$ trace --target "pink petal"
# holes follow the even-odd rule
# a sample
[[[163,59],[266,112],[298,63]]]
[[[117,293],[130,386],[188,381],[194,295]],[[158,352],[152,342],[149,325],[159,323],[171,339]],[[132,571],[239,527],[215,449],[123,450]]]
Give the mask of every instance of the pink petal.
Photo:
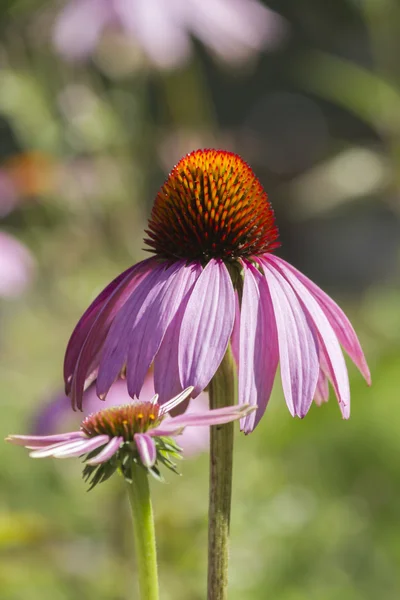
[[[201,266],[197,264],[191,264],[186,267],[186,274],[185,287],[182,292],[180,305],[175,315],[171,321],[167,329],[158,352],[154,361],[154,385],[159,395],[159,403],[162,404],[180,392],[182,388],[180,380],[178,362],[179,334],[185,310],[195,283],[202,272]]]
[[[323,403],[327,402],[329,398],[329,387],[328,380],[326,376],[320,368],[320,370],[317,385],[314,397],[314,400],[319,407]]]
[[[232,353],[237,366],[239,365],[240,343],[240,308],[239,295],[237,290],[235,290],[235,318],[231,338],[231,343]]]
[[[195,285],[187,306],[183,319],[180,333],[178,358],[180,375],[182,387],[194,386],[194,397],[200,393],[208,384],[218,368],[226,351],[233,327],[235,315],[235,297],[232,283],[227,269],[222,261],[212,259],[206,266]]]
[[[359,370],[369,385],[371,384],[371,378],[369,369],[359,341],[355,332],[349,320],[339,306],[324,292],[319,287],[303,274],[281,258],[272,257],[279,265],[285,265],[305,286],[309,291],[317,300],[329,321],[340,343]]]
[[[106,25],[114,20],[111,0],[73,0],[68,3],[60,14],[56,22],[53,35],[54,37],[53,41],[57,49],[62,55],[71,60],[84,58],[92,52],[102,31]]]
[[[55,458],[68,458],[80,456],[88,453],[107,443],[110,439],[108,435],[99,435],[92,439],[86,440],[80,443],[75,445],[71,444],[69,446],[65,445],[65,447],[57,449],[52,453]]]
[[[274,257],[274,259],[265,258],[265,262],[269,262],[274,265],[290,284],[305,308],[315,327],[319,337],[320,343],[326,366],[326,372],[332,382],[344,418],[348,418],[350,411],[350,390],[347,370],[343,355],[341,351],[339,343],[334,331],[321,307],[303,283],[282,263]]]
[[[282,384],[286,401],[291,414],[304,417],[310,407],[315,392],[319,371],[318,344],[315,333],[296,295],[282,275],[272,268],[269,262],[260,258],[270,293],[277,327]]]
[[[248,406],[238,406],[236,405],[207,411],[200,413],[185,413],[176,417],[167,418],[161,423],[159,427],[149,431],[149,435],[154,436],[170,435],[175,433],[179,433],[181,429],[186,427],[209,426],[224,424],[242,418],[249,408]]]
[[[71,399],[73,406],[77,405],[80,409],[82,404],[82,396],[86,378],[96,369],[100,361],[100,353],[103,347],[104,342],[116,316],[120,312],[135,289],[151,270],[153,263],[149,260],[138,264],[134,267],[126,278],[121,281],[99,312],[81,348],[76,364],[71,389]]]
[[[127,375],[128,389],[131,396],[138,396],[142,387],[146,374],[160,346],[169,325],[179,309],[187,291],[187,284],[192,281],[192,270],[186,267],[184,261],[178,261],[160,273],[160,278],[151,290],[146,299],[144,310],[140,314],[132,330],[127,365]]]
[[[109,441],[109,437],[104,435],[105,436],[98,436],[95,438],[76,440],[70,440],[38,449],[36,449],[29,455],[34,458],[42,458],[50,456],[56,457],[60,453],[62,454],[72,452],[72,453],[78,448],[78,456],[82,454],[86,451],[93,449],[92,446],[97,447]],[[88,448],[88,450],[82,450],[82,448]]]
[[[108,460],[117,452],[123,442],[123,437],[113,437],[108,443],[101,451],[100,453],[86,463],[90,465],[95,465],[106,462]]]
[[[160,415],[162,415],[170,411],[184,401],[189,398],[193,390],[193,385],[184,390],[179,394],[161,406]]]
[[[254,429],[263,415],[270,397],[278,363],[279,354],[276,327],[271,299],[268,287],[265,280],[256,268],[249,264],[243,263],[244,269],[244,283],[241,309],[240,330],[239,385],[239,404],[246,404],[258,407],[257,411],[245,417],[241,423],[241,428],[247,434]]]
[[[143,273],[135,286],[128,299],[120,309],[107,333],[106,341],[102,350],[96,387],[98,396],[102,397],[106,395],[111,386],[117,378],[127,361],[129,348],[132,338],[134,328],[137,322],[146,310],[149,295],[153,289],[159,289],[159,284],[160,277],[163,277],[164,265],[154,261],[150,269]]]
[[[47,447],[56,444],[74,440],[78,441],[85,437],[85,433],[78,431],[46,436],[11,435],[6,438],[7,441],[16,445],[19,445],[27,447]]]
[[[140,433],[134,435],[134,439],[140,456],[141,461],[145,467],[150,468],[155,464],[157,456],[155,443],[151,436],[147,434],[138,434]]]
[[[65,356],[64,365],[64,379],[67,382],[73,374],[77,360],[83,344],[90,331],[93,324],[104,305],[118,286],[130,273],[136,267],[131,267],[122,273],[109,284],[96,298],[82,316],[78,322],[69,340]]]

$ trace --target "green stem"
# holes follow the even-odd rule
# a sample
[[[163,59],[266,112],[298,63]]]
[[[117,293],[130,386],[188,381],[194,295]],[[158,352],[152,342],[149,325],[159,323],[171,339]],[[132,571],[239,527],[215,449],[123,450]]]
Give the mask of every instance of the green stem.
[[[140,594],[141,600],[158,600],[159,596],[158,585],[155,533],[152,506],[151,502],[148,475],[144,468],[133,463],[132,468],[132,483],[127,483],[127,487],[131,508],[134,532],[134,537]]]
[[[209,509],[208,581],[208,600],[226,600],[228,591],[229,534],[232,486],[233,446],[233,422],[223,425],[211,427],[210,438],[210,486]],[[234,404],[236,400],[236,371],[233,357],[229,347],[223,360],[209,387],[210,408],[215,409]]]

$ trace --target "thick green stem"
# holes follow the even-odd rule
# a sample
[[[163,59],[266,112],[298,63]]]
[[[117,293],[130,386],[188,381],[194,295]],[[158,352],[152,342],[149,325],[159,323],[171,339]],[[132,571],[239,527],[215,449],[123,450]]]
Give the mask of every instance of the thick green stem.
[[[134,464],[132,467],[132,483],[127,483],[128,492],[131,508],[133,523],[134,537],[140,594],[141,600],[159,600],[155,534],[153,514],[149,486],[148,475],[143,467]]]
[[[233,446],[233,422],[224,425],[212,426],[210,434],[210,485],[209,508],[209,535],[208,558],[208,600],[226,600],[228,591],[229,534],[232,486]],[[236,371],[233,357],[229,347],[227,352],[218,370],[209,386],[210,408],[214,409],[235,404],[236,386]]]

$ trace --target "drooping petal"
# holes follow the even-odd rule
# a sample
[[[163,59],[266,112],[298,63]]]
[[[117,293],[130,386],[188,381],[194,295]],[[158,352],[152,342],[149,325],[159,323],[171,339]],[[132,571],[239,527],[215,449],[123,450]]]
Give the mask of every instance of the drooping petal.
[[[187,266],[185,283],[182,292],[180,304],[166,331],[160,347],[154,361],[154,385],[155,389],[159,394],[159,401],[161,405],[180,392],[182,388],[180,380],[178,362],[179,334],[185,310],[195,283],[202,272],[202,267],[198,264],[194,263]]]
[[[103,306],[99,312],[83,344],[78,358],[76,364],[71,387],[71,401],[73,406],[82,407],[82,396],[86,378],[90,374],[95,370],[100,361],[100,355],[103,345],[111,326],[117,315],[124,307],[133,292],[143,279],[151,273],[155,261],[149,260],[137,264],[126,278],[122,280],[112,293],[109,299]]]
[[[319,371],[318,343],[316,334],[309,319],[306,315],[296,295],[284,277],[264,259],[259,259],[264,271],[265,276],[270,292],[277,328],[282,384],[286,401],[291,414],[302,417],[308,412],[315,392]]]
[[[240,329],[239,375],[238,379],[239,391],[239,404],[247,404],[253,406],[258,406],[257,411],[250,414],[241,422],[241,429],[246,433],[251,432],[264,414],[271,392],[277,368],[279,355],[277,336],[274,314],[269,289],[264,278],[254,266],[244,263],[244,281],[241,310]]]
[[[167,329],[172,320],[175,316],[186,294],[188,282],[192,281],[192,271],[190,267],[186,267],[184,261],[178,261],[163,271],[158,282],[150,292],[146,300],[146,309],[141,311],[132,331],[132,336],[129,349],[127,364],[127,375],[128,389],[131,396],[138,396],[142,387],[146,374],[161,344]]]
[[[30,456],[34,458],[42,458],[50,456],[56,457],[60,453],[65,454],[63,453],[73,452],[78,448],[78,456],[108,442],[109,438],[107,435],[102,435],[91,439],[87,438],[81,440],[64,442],[36,450],[30,453]],[[81,449],[85,447],[85,451]],[[72,457],[75,454],[71,454]]]
[[[134,435],[134,439],[142,462],[145,467],[150,468],[154,465],[157,457],[156,447],[154,441],[150,435],[138,433]]]
[[[231,343],[232,353],[237,366],[239,365],[240,343],[240,308],[239,295],[237,290],[235,290],[235,316],[233,328],[231,338]]]
[[[92,326],[101,309],[121,282],[126,278],[135,267],[131,267],[122,273],[109,284],[96,298],[82,316],[78,322],[69,340],[65,354],[64,367],[64,380],[67,382],[73,374],[77,360],[84,342],[89,333]]]
[[[188,399],[194,388],[191,386],[184,390],[179,394],[167,402],[161,407],[160,411],[160,415],[165,414],[170,411],[184,401]]]
[[[206,266],[198,279],[188,302],[180,330],[178,358],[180,376],[182,387],[194,386],[193,398],[199,394],[208,384],[218,368],[226,351],[232,331],[235,315],[235,299],[233,286],[227,269],[222,261],[212,259]]]
[[[288,263],[282,259],[271,255],[271,257],[279,265],[283,264],[302,282],[309,291],[317,300],[329,321],[340,343],[359,370],[369,385],[371,384],[371,378],[368,366],[358,338],[349,320],[342,310],[326,293],[307,277]]]
[[[316,329],[321,347],[320,351],[326,366],[326,373],[332,382],[344,418],[348,418],[350,411],[350,389],[347,370],[343,355],[337,338],[334,331],[321,307],[303,283],[287,268],[285,264],[265,258],[265,261],[271,262],[274,268],[279,270],[291,286],[305,308]]]
[[[96,465],[105,462],[111,458],[118,450],[124,440],[121,436],[113,437],[108,443],[100,452],[100,453],[90,460],[87,461],[87,464],[92,465]]]
[[[83,432],[77,431],[67,433],[52,435],[45,436],[29,435],[9,435],[5,440],[16,445],[19,445],[27,447],[29,446],[42,447],[47,447],[54,444],[74,440],[78,441],[86,435]]]
[[[317,385],[314,397],[314,400],[318,406],[328,401],[329,397],[329,386],[328,379],[321,368],[320,370]]]
[[[247,405],[241,406],[235,405],[207,411],[195,413],[185,413],[176,417],[167,418],[155,429],[149,430],[148,434],[152,436],[160,436],[177,434],[186,427],[190,427],[219,425],[243,418],[251,411],[255,411],[255,407],[250,407]]]
[[[147,305],[147,298],[150,293],[158,284],[160,278],[164,270],[164,265],[158,263],[154,263],[151,269],[146,271],[131,293],[128,299],[116,316],[109,330],[102,350],[96,386],[97,394],[101,397],[105,396],[121,371],[127,360],[129,347],[132,337],[132,333],[139,315],[143,313]]]
[[[88,453],[102,446],[107,443],[110,439],[108,435],[99,435],[92,439],[87,440],[83,441],[80,445],[72,446],[58,449],[59,450],[54,451],[53,456],[56,458],[68,458],[80,456]]]

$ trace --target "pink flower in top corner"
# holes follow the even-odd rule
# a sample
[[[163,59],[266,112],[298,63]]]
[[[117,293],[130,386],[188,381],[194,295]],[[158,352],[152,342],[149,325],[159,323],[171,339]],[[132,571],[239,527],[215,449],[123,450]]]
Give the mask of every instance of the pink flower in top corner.
[[[32,427],[33,434],[41,436],[61,432],[67,427],[77,427],[81,420],[81,414],[71,411],[69,399],[62,393],[56,396],[39,409],[35,415]],[[132,399],[127,392],[126,381],[121,379],[113,384],[105,400],[100,400],[96,394],[95,387],[91,386],[85,393],[85,400],[83,414],[86,416],[109,407],[132,403]],[[179,445],[182,449],[183,457],[188,458],[208,450],[209,442],[209,426],[198,426],[184,429],[179,437]],[[208,410],[208,395],[204,392],[195,400],[190,401],[186,409],[185,414],[205,414]],[[155,394],[153,376],[149,373],[144,382],[139,399],[148,403]]]
[[[131,397],[139,397],[149,367],[154,364],[154,386],[161,403],[188,386],[193,386],[192,398],[198,396],[208,385],[215,374],[230,344],[237,362],[239,404],[257,406],[257,410],[241,420],[241,427],[247,433],[253,430],[265,412],[279,363],[283,390],[289,411],[294,416],[305,417],[314,398],[326,400],[328,380],[335,391],[343,417],[348,419],[350,412],[350,393],[347,369],[341,347],[345,350],[370,384],[370,373],[358,339],[350,322],[336,303],[303,274],[273,253],[279,245],[274,213],[263,188],[250,167],[236,154],[219,150],[197,150],[184,157],[172,170],[156,197],[146,233],[145,243],[153,256],[129,268],[108,285],[94,301],[79,321],[69,341],[64,362],[64,374],[67,392],[74,406],[81,408],[86,382],[96,380],[97,394],[103,399],[120,374],[126,375],[128,392]]]
[[[116,29],[133,38],[142,49],[152,63],[161,68],[173,68],[182,64],[187,60],[191,52],[191,35],[195,36],[210,50],[222,59],[231,63],[240,62],[264,48],[273,47],[283,38],[286,28],[285,21],[277,14],[264,6],[257,0],[74,0],[70,0],[57,18],[53,34],[55,46],[63,56],[71,60],[85,58],[93,52],[102,33],[108,29]]]
[[[30,284],[33,278],[34,268],[34,261],[32,256],[28,249],[20,242],[10,234],[0,231],[0,297],[11,298],[18,296],[24,292]]]

